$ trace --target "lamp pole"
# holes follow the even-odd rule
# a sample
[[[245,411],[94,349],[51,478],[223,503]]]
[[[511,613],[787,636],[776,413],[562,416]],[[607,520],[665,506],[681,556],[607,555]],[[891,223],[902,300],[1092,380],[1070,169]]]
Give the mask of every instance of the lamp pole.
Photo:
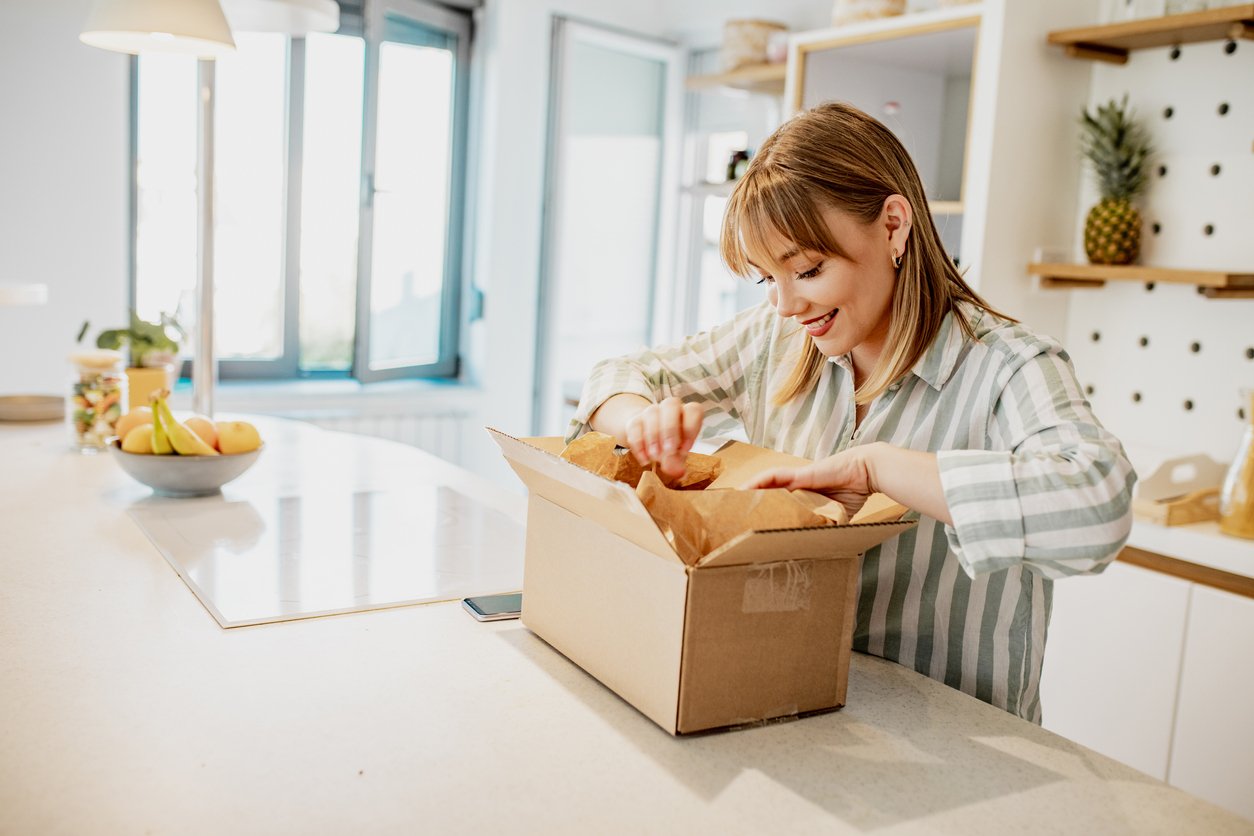
[[[198,81],[199,91],[199,117],[197,183],[199,209],[198,260],[195,291],[197,312],[195,350],[192,362],[193,412],[212,418],[214,394],[217,380],[217,364],[214,348],[214,140],[215,61],[200,59]]]

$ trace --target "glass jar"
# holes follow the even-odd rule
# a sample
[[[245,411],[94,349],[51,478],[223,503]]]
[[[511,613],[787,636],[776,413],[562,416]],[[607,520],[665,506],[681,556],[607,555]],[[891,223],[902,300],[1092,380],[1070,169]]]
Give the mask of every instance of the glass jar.
[[[1223,533],[1239,537],[1254,539],[1254,389],[1243,393],[1245,397],[1248,423],[1232,464],[1227,473],[1220,497],[1220,528]]]
[[[67,400],[66,419],[71,438],[71,448],[79,452],[92,453],[104,449],[108,438],[114,435],[117,421],[127,411],[127,380],[120,351],[98,350],[72,354],[69,359],[72,365],[70,381],[70,396]]]

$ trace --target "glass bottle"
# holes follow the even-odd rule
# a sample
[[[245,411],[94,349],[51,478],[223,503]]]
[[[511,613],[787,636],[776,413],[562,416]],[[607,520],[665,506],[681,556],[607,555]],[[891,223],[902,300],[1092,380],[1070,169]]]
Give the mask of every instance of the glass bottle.
[[[1244,392],[1246,403],[1246,414],[1249,421],[1233,462],[1227,473],[1220,497],[1220,528],[1223,533],[1239,537],[1254,539],[1254,389]]]
[[[127,411],[127,380],[120,351],[98,350],[72,354],[69,358],[73,368],[70,379],[70,395],[67,400],[66,419],[71,438],[71,449],[85,453],[93,453],[103,449],[110,437],[114,435],[117,421]]]

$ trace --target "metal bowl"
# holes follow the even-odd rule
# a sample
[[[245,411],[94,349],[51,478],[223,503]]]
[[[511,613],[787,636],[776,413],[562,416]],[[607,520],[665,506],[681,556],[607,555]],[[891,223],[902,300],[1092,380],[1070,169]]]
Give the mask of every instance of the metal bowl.
[[[264,444],[256,450],[246,453],[212,456],[195,456],[138,454],[122,451],[120,439],[113,438],[108,445],[113,457],[128,474],[139,482],[152,488],[155,494],[173,497],[187,497],[211,495],[217,493],[223,485],[240,476],[252,466],[264,448]]]

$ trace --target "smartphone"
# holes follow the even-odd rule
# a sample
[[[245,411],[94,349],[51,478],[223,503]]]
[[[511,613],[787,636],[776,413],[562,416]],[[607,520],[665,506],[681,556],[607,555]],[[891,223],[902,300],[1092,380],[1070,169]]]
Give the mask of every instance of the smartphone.
[[[463,599],[463,606],[477,621],[494,621],[520,618],[522,598],[521,593],[502,594],[470,597]]]

